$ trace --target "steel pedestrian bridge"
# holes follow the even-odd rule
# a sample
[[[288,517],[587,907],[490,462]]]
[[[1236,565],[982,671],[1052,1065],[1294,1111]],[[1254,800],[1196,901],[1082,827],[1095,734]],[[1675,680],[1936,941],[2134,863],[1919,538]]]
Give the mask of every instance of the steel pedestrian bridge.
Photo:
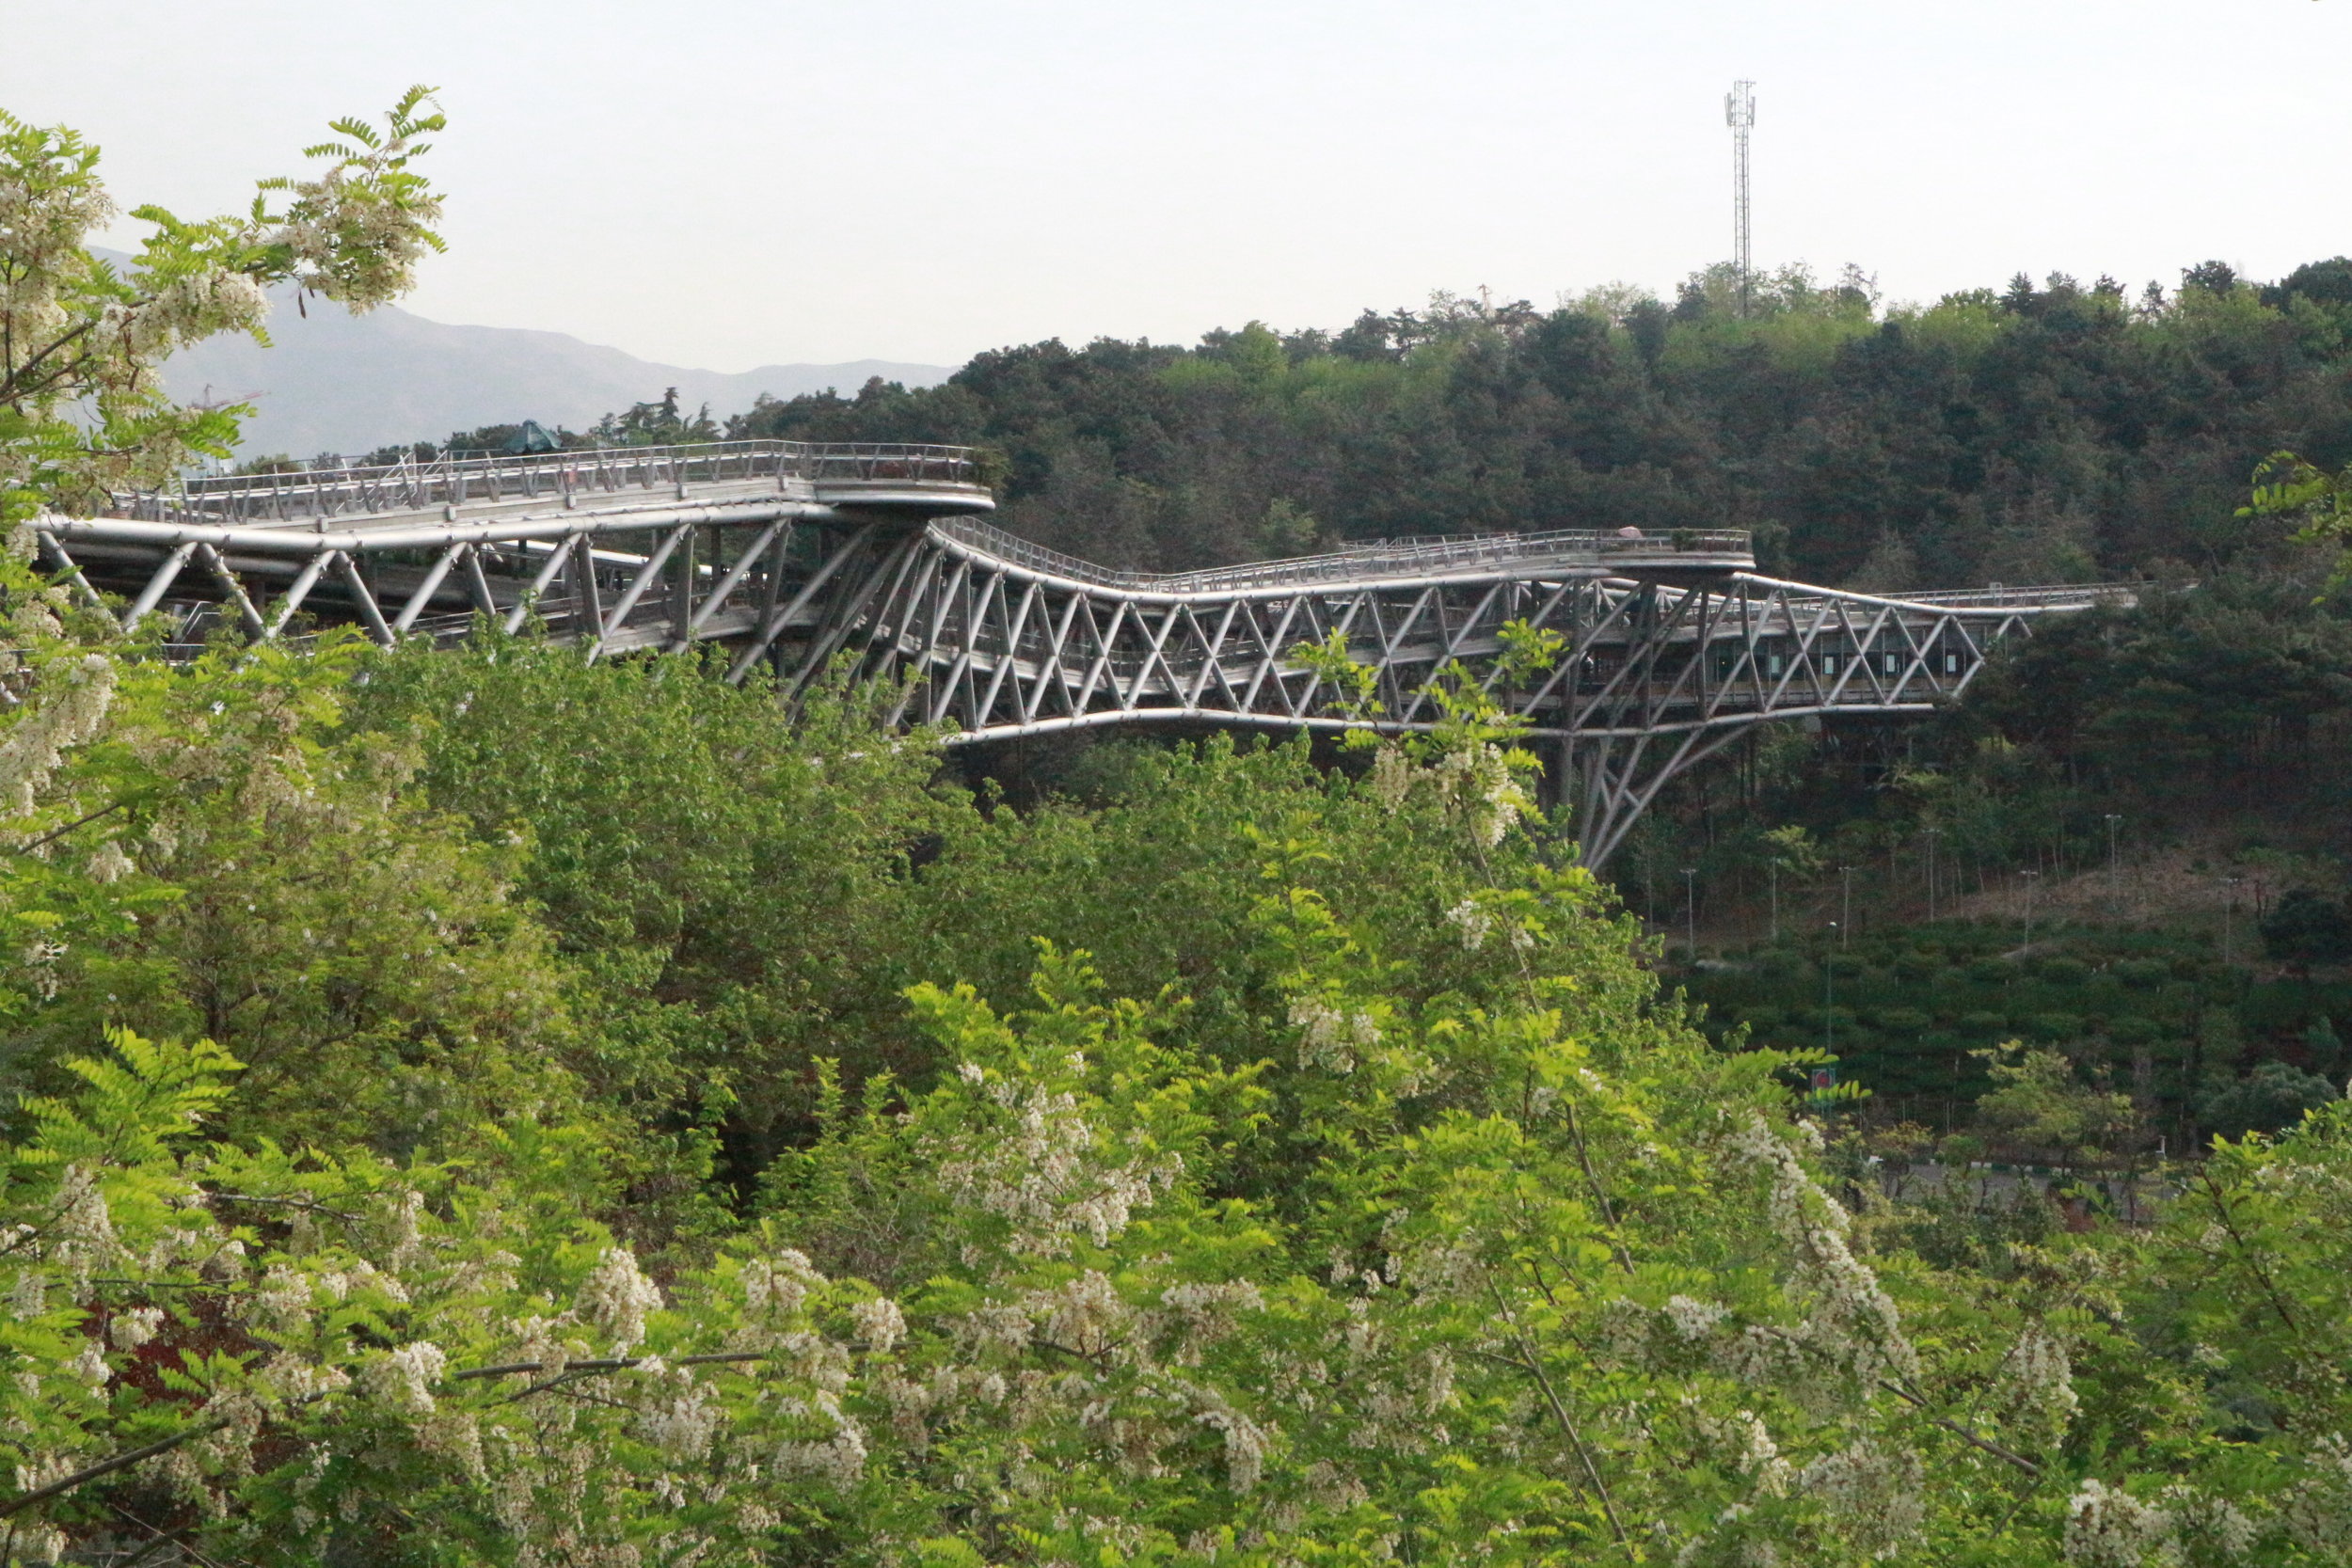
[[[985,523],[994,502],[969,449],[755,441],[471,459],[189,481],[169,492],[120,497],[113,516],[36,520],[49,565],[134,627],[161,617],[166,646],[188,649],[225,623],[264,641],[322,623],[356,624],[379,641],[463,636],[483,617],[516,632],[532,623],[598,656],[718,642],[731,681],[769,669],[787,702],[829,668],[903,686],[893,721],[952,726],[951,744],[1127,723],[1344,729],[1320,679],[1292,650],[1338,631],[1378,675],[1382,730],[1432,727],[1439,672],[1455,660],[1493,689],[1502,626],[1517,619],[1561,635],[1565,656],[1535,684],[1494,692],[1554,749],[1587,863],[1603,864],[1665,783],[1759,722],[1838,714],[1922,714],[1963,692],[1995,645],[2043,617],[2130,596],[2125,588],[2073,587],[1877,596],[1757,576],[1745,532],[1561,532],[1387,541],[1323,555],[1178,574],[1116,572],[1040,547]]]

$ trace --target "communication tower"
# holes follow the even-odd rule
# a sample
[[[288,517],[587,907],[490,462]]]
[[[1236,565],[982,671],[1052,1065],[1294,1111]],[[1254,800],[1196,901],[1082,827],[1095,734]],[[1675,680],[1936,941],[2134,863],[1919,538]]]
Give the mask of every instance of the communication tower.
[[[1735,264],[1739,280],[1741,314],[1748,313],[1752,272],[1750,180],[1750,137],[1756,116],[1753,81],[1741,79],[1736,82],[1725,99],[1725,119],[1733,134],[1734,150]]]

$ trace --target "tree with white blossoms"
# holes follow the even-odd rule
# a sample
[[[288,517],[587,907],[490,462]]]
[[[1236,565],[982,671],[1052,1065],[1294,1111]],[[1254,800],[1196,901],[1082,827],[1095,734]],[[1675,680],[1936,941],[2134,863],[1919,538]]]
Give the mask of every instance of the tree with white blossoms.
[[[420,258],[443,246],[434,229],[441,199],[413,165],[444,124],[427,87],[405,92],[379,125],[355,117],[332,122],[338,137],[305,150],[321,166],[310,177],[264,179],[246,213],[190,220],[151,203],[129,214],[148,227],[134,266],[126,271],[93,254],[87,245],[120,211],[98,176],[99,150],[69,127],[38,127],[0,109],[0,527],[49,511],[85,513],[124,488],[163,483],[199,458],[230,455],[245,407],[176,404],[162,387],[161,365],[176,351],[221,333],[245,333],[266,344],[267,286],[285,281],[361,312],[407,292]]]
[[[134,1555],[308,1564],[390,1544],[389,1561],[623,1564],[728,1560],[821,1512],[828,1487],[853,1488],[863,1450],[841,1401],[861,1361],[890,1352],[896,1310],[862,1287],[829,1284],[796,1256],[748,1235],[709,1267],[662,1288],[581,1207],[596,1190],[593,1150],[579,1134],[514,1119],[485,1158],[462,1170],[202,1141],[238,1065],[210,1046],[178,1047],[117,1031],[107,1055],[75,1062],[81,1092],[26,1105],[35,1136],[0,1153],[8,1177],[0,1253],[13,1278],[0,1329],[0,1439],[14,1449],[17,1493],[0,1502],[0,1561],[116,1560]]]
[[[201,456],[226,457],[246,409],[175,404],[162,388],[161,364],[177,350],[223,332],[245,332],[266,343],[267,285],[285,280],[361,311],[389,301],[410,286],[417,259],[442,245],[430,227],[441,207],[428,182],[411,166],[443,119],[427,109],[430,88],[405,92],[379,127],[354,118],[333,122],[341,138],[307,150],[323,166],[310,179],[264,179],[247,214],[189,221],[151,204],[130,214],[148,227],[135,264],[127,273],[91,252],[87,242],[119,214],[98,174],[99,150],[69,127],[38,127],[0,109],[0,615],[7,623],[0,672],[9,711],[0,734],[0,820],[37,847],[55,825],[41,820],[48,781],[68,753],[101,732],[117,686],[114,625],[85,586],[42,572],[34,525],[42,514],[89,512],[127,486],[160,484]]]

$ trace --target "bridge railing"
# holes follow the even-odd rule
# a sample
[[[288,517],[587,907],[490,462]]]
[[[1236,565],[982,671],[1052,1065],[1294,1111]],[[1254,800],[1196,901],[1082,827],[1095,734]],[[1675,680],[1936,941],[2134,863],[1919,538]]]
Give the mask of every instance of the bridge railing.
[[[2074,605],[2104,601],[2129,601],[2145,590],[2146,584],[2118,583],[2010,588],[1995,586],[1983,589],[1891,593],[1880,596],[1899,601],[1950,609],[1987,608],[2021,608],[2053,605]]]
[[[619,493],[624,490],[774,480],[976,485],[981,483],[976,453],[969,448],[917,444],[829,444],[755,440],[490,456],[447,456],[376,466],[336,464],[290,472],[187,478],[168,489],[117,496],[113,515],[139,520],[230,524],[297,522],[424,510],[439,506]]]
[[[1431,574],[1552,560],[1582,561],[1685,552],[1745,557],[1752,550],[1751,536],[1746,531],[1682,531],[1644,536],[1594,531],[1556,531],[1537,533],[1423,536],[1376,541],[1313,555],[1177,573],[1148,573],[1107,568],[1023,539],[993,525],[967,518],[941,518],[932,526],[946,536],[1017,566],[1092,585],[1136,592],[1184,594],[1324,582],[1370,576]]]

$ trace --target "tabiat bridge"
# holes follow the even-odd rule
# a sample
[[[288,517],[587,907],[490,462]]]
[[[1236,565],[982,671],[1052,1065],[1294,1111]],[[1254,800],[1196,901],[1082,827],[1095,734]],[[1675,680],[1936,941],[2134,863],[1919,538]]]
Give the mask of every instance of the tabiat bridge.
[[[39,519],[37,538],[51,569],[135,629],[156,617],[167,650],[199,647],[224,623],[262,642],[342,622],[381,641],[464,637],[483,619],[584,646],[588,657],[720,644],[730,681],[768,671],[787,703],[836,665],[903,689],[894,722],[952,725],[951,745],[1106,726],[1188,724],[1335,731],[1363,722],[1334,712],[1336,694],[1295,649],[1337,634],[1378,674],[1379,729],[1403,733],[1437,723],[1439,671],[1457,658],[1548,747],[1587,863],[1604,864],[1665,783],[1760,723],[1844,714],[1924,714],[1965,692],[1994,647],[2044,617],[2129,596],[2126,589],[2070,586],[1874,596],[1759,576],[1744,531],[1562,531],[1384,541],[1310,557],[1172,574],[1113,571],[1038,546],[986,523],[994,501],[968,448],[754,441],[477,458],[188,480],[167,491],[121,497],[107,517]],[[1504,689],[1495,658],[1510,621],[1558,633],[1564,654],[1546,674]]]

